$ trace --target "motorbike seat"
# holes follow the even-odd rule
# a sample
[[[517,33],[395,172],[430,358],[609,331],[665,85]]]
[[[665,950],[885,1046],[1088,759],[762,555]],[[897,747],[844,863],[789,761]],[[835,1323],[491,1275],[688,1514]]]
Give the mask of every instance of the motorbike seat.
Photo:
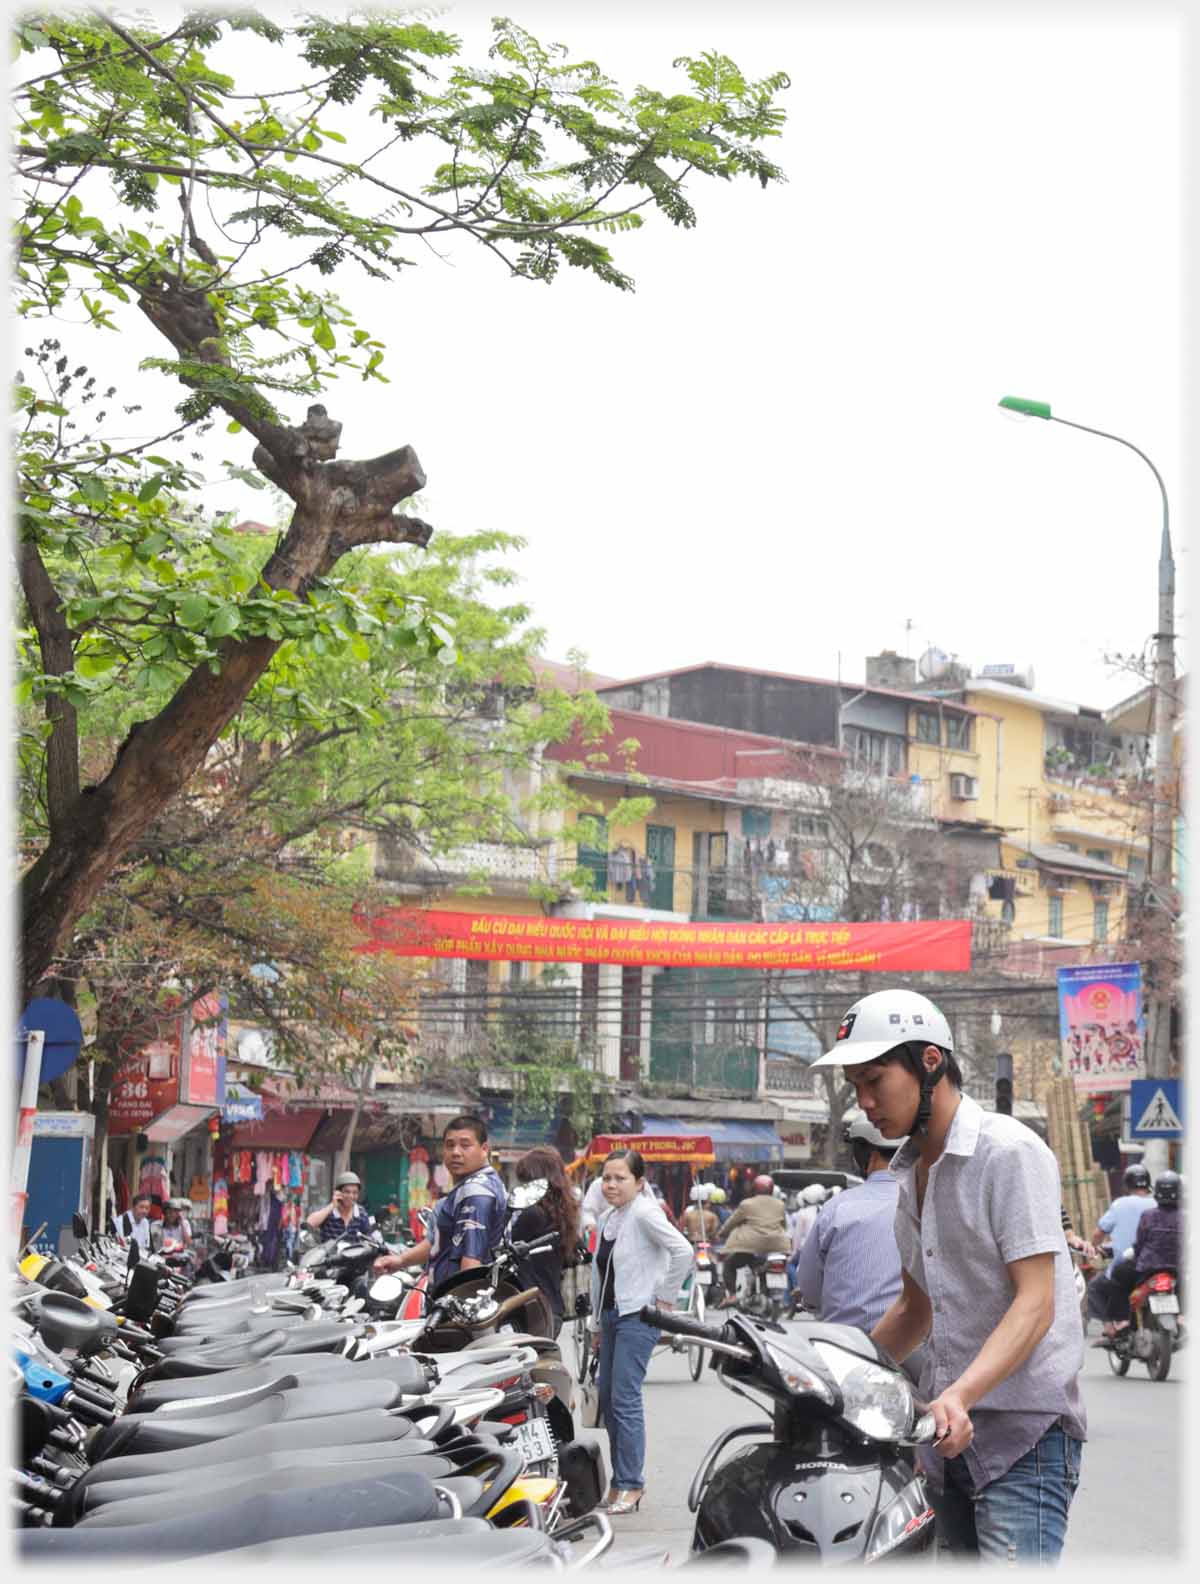
[[[265,1291],[286,1287],[290,1279],[289,1272],[274,1272],[247,1278],[194,1284],[188,1291],[185,1301],[189,1303],[214,1298],[227,1297],[241,1289],[257,1289]]]
[[[194,1473],[168,1481],[155,1492],[126,1496],[102,1504],[94,1504],[79,1522],[93,1529],[155,1522],[162,1512],[164,1500],[181,1497],[189,1513],[219,1516],[232,1494],[264,1498],[280,1492],[303,1489],[312,1492],[331,1485],[342,1486],[357,1478],[379,1479],[399,1473],[422,1475],[453,1491],[464,1510],[479,1498],[483,1488],[480,1481],[455,1475],[454,1465],[435,1455],[366,1459],[330,1466],[300,1464],[249,1471],[241,1464],[239,1474],[231,1478],[230,1466],[216,1466],[201,1475]]]
[[[448,1516],[447,1506],[426,1476],[399,1472],[372,1479],[357,1479],[313,1489],[293,1488],[222,1504],[219,1522],[215,1523],[211,1512],[187,1513],[149,1523],[103,1527],[90,1520],[69,1529],[45,1528],[21,1530],[20,1555],[27,1560],[76,1559],[86,1562],[112,1557],[142,1556],[147,1558],[205,1556],[273,1539],[391,1524],[425,1523]]]
[[[142,1382],[214,1374],[268,1359],[278,1353],[287,1339],[284,1331],[272,1331],[215,1344],[195,1345],[184,1351],[173,1352],[151,1365],[139,1378]]]
[[[212,1491],[248,1489],[261,1478],[289,1473],[296,1484],[309,1483],[314,1472],[327,1472],[332,1479],[340,1469],[349,1473],[387,1471],[403,1462],[404,1469],[438,1480],[454,1475],[459,1464],[436,1449],[434,1443],[412,1436],[395,1441],[300,1448],[282,1448],[268,1455],[216,1462],[196,1468],[181,1468],[128,1479],[98,1480],[94,1483],[79,1482],[66,1495],[61,1522],[64,1526],[113,1503],[134,1503],[149,1497],[161,1504],[162,1496],[178,1492],[185,1497],[189,1511],[193,1494],[203,1502]],[[163,1509],[159,1504],[146,1521],[156,1518]]]
[[[269,1542],[225,1554],[232,1565],[266,1562],[308,1561],[309,1556],[339,1558],[349,1552],[355,1562],[395,1564],[398,1550],[405,1565],[411,1568],[427,1559],[441,1563],[446,1556],[443,1547],[451,1547],[455,1565],[516,1569],[533,1562],[551,1561],[554,1555],[549,1535],[529,1528],[498,1530],[482,1518],[464,1518],[429,1524],[380,1527]]]
[[[223,1413],[216,1404],[205,1414],[193,1417],[188,1410],[129,1416],[103,1428],[92,1443],[88,1460],[94,1463],[111,1456],[166,1451],[206,1441],[218,1440],[258,1426],[294,1420],[332,1418],[361,1409],[394,1407],[402,1395],[390,1382],[368,1380],[358,1384],[328,1383],[277,1392],[245,1406],[236,1404]]]
[[[349,1379],[389,1379],[406,1394],[424,1394],[428,1389],[428,1377],[418,1361],[410,1355],[383,1356],[356,1363],[339,1355],[308,1354],[295,1355],[277,1363],[273,1360],[207,1375],[147,1380],[128,1398],[127,1413],[143,1413],[172,1402],[251,1389],[273,1379],[292,1376],[302,1384],[314,1384],[319,1381]]]
[[[260,1331],[276,1329],[288,1330],[305,1323],[305,1316],[273,1310],[257,1313],[247,1307],[244,1312],[217,1318],[211,1322],[178,1320],[171,1337],[163,1339],[164,1351],[178,1351],[198,1342],[223,1340],[232,1336],[253,1334]]]
[[[125,1480],[180,1471],[197,1470],[245,1458],[264,1458],[281,1451],[396,1442],[420,1439],[418,1427],[405,1416],[380,1409],[357,1411],[332,1419],[320,1419],[272,1424],[238,1432],[230,1437],[158,1453],[142,1453],[136,1449],[128,1455],[99,1457],[81,1476],[77,1484],[85,1487],[94,1483]]]

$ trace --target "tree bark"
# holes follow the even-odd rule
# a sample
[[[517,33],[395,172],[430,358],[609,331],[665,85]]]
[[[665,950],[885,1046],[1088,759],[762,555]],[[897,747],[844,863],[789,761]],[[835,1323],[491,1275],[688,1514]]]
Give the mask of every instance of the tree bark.
[[[73,642],[60,599],[34,542],[25,539],[18,546],[18,566],[22,588],[38,638],[43,669],[47,676],[62,676],[74,670]],[[46,750],[46,803],[48,823],[52,838],[62,831],[68,814],[80,794],[77,714],[75,708],[61,695],[49,694],[45,702],[45,714],[52,727]]]
[[[280,645],[267,637],[221,640],[219,673],[199,664],[155,718],[133,726],[105,780],[77,795],[22,884],[24,986],[27,995],[44,975],[84,910],[127,850],[202,765],[209,748],[242,705]],[[422,489],[426,479],[410,447],[374,460],[354,463],[296,463],[292,470],[275,468],[294,494],[302,497],[285,538],[263,570],[263,580],[272,589],[287,589],[302,596],[314,580],[324,575],[347,550],[368,542],[427,542],[432,531],[421,521],[392,512],[395,504]]]
[[[335,1177],[348,1169],[356,1130],[366,1096],[370,1091],[375,1062],[371,1059],[364,1064],[355,1103],[347,1129],[345,1141],[335,1160]]]

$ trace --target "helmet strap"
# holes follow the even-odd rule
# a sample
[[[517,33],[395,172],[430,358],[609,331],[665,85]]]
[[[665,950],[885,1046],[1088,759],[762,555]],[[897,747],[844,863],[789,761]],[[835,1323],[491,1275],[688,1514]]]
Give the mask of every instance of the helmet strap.
[[[919,1103],[914,1122],[910,1131],[910,1136],[923,1136],[927,1134],[931,1115],[933,1090],[946,1073],[946,1063],[944,1055],[933,1070],[922,1068]]]

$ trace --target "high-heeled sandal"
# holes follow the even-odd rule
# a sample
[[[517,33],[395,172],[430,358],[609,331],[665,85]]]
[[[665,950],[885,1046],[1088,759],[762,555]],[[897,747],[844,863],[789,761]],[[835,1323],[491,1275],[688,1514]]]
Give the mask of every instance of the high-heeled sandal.
[[[646,1491],[642,1490],[634,1490],[626,1489],[618,1492],[615,1499],[604,1504],[600,1510],[609,1515],[620,1515],[638,1511],[641,1500]]]

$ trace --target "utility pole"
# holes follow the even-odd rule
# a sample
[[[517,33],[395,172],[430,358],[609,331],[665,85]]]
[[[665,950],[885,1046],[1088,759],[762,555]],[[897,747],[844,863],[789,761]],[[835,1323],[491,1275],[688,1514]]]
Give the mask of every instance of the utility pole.
[[[1176,716],[1174,620],[1175,570],[1170,537],[1166,487],[1162,489],[1163,519],[1158,578],[1158,630],[1155,634],[1155,654],[1153,702],[1155,723],[1154,776],[1147,905],[1159,911],[1165,931],[1173,927],[1174,914],[1169,902],[1173,887],[1174,810],[1175,802],[1174,755],[1174,725]],[[1150,963],[1153,979],[1147,1047],[1147,1077],[1164,1079],[1169,1075],[1170,1049],[1171,994],[1162,964]],[[1166,1140],[1147,1140],[1143,1160],[1153,1177],[1167,1168],[1169,1156]]]

